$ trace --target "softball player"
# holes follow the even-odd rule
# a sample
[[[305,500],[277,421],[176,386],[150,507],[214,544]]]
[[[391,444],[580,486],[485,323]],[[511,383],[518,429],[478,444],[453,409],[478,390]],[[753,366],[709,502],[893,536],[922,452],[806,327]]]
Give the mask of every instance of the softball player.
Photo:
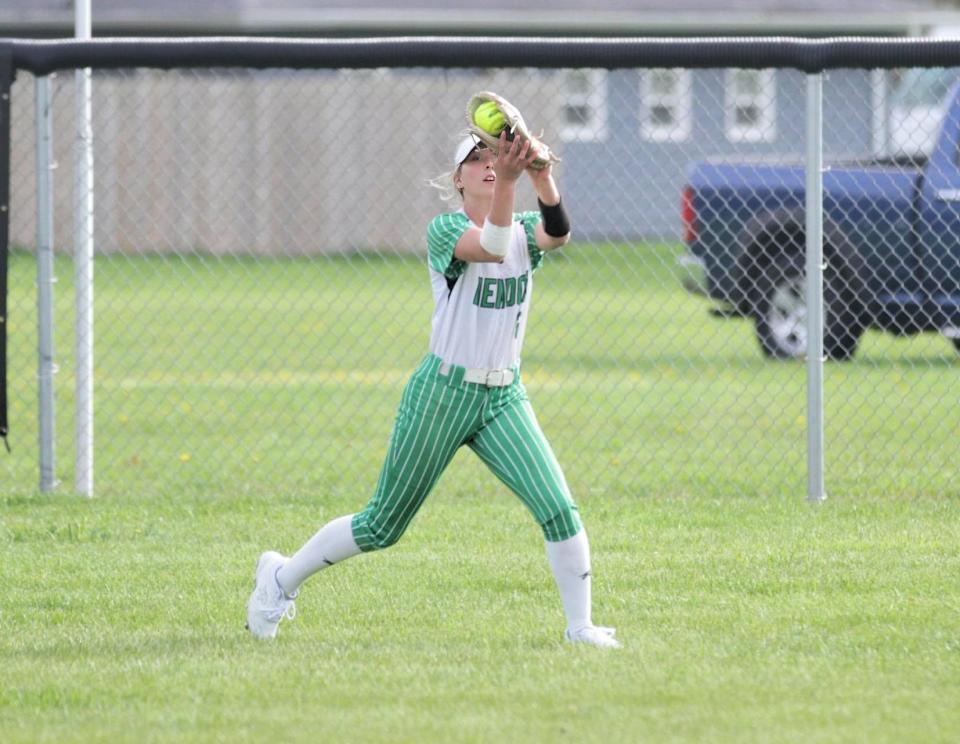
[[[498,156],[468,136],[456,148],[452,181],[464,204],[460,210],[434,218],[427,229],[428,261],[435,302],[429,353],[414,373],[403,392],[388,451],[374,495],[362,511],[330,521],[289,559],[271,550],[260,555],[255,570],[255,587],[247,606],[248,629],[258,638],[273,638],[283,617],[293,618],[298,588],[309,576],[354,555],[391,546],[401,537],[442,472],[462,445],[468,445],[524,503],[544,531],[548,556],[567,618],[566,641],[619,648],[613,629],[594,626],[591,619],[591,571],[588,540],[560,467],[539,426],[519,377],[519,361],[533,288],[533,277],[546,252],[566,244],[570,227],[550,168],[530,170],[536,152],[519,136],[509,143],[502,134]],[[538,195],[539,212],[513,213],[516,182],[526,170]]]

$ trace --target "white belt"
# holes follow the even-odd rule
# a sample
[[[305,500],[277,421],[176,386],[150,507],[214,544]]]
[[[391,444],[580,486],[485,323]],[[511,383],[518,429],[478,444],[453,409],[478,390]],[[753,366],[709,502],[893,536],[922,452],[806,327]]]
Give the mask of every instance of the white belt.
[[[471,368],[464,368],[463,380],[466,382],[484,385],[488,387],[503,387],[511,385],[516,377],[514,370],[510,369],[493,369]],[[439,370],[441,375],[447,376],[451,369],[451,365],[446,363],[441,363]]]

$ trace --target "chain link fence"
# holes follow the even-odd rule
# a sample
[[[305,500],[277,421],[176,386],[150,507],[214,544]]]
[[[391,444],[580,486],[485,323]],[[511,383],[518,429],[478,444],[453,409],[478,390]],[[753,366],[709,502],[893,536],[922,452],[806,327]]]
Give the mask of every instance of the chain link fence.
[[[96,471],[98,491],[138,493],[171,482],[199,490],[229,473],[254,487],[371,490],[403,384],[428,347],[432,301],[425,259],[427,221],[458,204],[443,203],[427,182],[447,170],[471,94],[492,89],[514,102],[564,160],[555,170],[574,228],[574,241],[539,270],[524,354],[524,381],[574,492],[683,495],[706,487],[767,495],[805,493],[806,456],[803,234],[805,73],[783,69],[491,69],[387,68],[372,70],[94,70]],[[956,382],[960,344],[960,112],[955,69],[872,71],[829,71],[824,81],[825,315],[825,391],[827,490],[834,495],[956,493],[952,474],[960,426]],[[20,72],[12,93],[9,355],[12,454],[2,464],[9,486],[29,491],[36,484],[36,162],[34,76]],[[54,77],[56,413],[58,478],[71,482],[73,367],[71,259],[74,80],[71,73]],[[517,210],[537,208],[533,191],[523,184]]]

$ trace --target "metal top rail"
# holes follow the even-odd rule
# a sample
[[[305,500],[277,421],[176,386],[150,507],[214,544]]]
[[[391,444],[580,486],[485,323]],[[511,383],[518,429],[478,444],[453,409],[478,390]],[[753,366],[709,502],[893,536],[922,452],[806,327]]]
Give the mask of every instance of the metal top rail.
[[[141,67],[160,68],[218,67],[271,68],[356,68],[436,66],[465,68],[490,67],[600,68],[679,67],[793,68],[810,73],[839,68],[960,67],[960,39],[907,39],[842,37],[817,40],[783,37],[729,38],[532,38],[422,37],[307,39],[197,37],[193,38],[102,38],[82,41],[0,39],[0,62],[9,58],[15,68],[41,75],[64,69]]]

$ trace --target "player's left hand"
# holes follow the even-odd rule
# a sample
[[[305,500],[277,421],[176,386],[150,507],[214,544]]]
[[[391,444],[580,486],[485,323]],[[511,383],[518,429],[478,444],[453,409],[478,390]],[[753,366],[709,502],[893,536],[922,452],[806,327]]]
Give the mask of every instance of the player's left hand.
[[[560,198],[559,190],[555,181],[552,175],[552,165],[548,164],[544,167],[539,169],[533,168],[527,168],[527,172],[532,182],[538,198],[545,204],[553,205],[559,202]]]
[[[545,186],[552,182],[552,164],[548,164],[541,168],[528,167],[526,171],[538,192],[541,186]]]

